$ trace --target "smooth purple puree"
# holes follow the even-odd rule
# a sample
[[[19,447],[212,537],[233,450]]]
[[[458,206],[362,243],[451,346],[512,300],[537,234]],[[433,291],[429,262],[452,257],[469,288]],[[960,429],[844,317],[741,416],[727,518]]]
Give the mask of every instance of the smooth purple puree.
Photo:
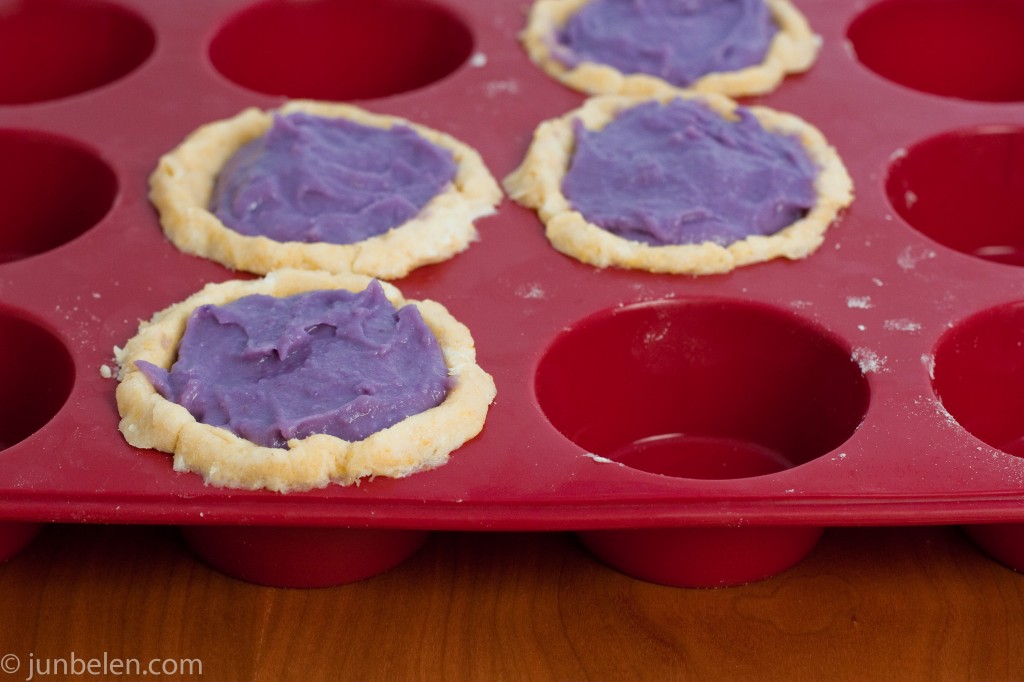
[[[295,113],[285,116],[275,115],[270,131],[240,148],[221,170],[214,187],[210,209],[227,227],[248,236],[265,236],[279,242],[323,242],[348,245],[380,234],[409,221],[455,177],[456,165],[450,152],[428,141],[407,126],[396,125],[386,130],[341,119]]]
[[[313,291],[284,298],[252,294],[221,306],[204,305],[193,311],[170,371],[142,361],[136,364],[162,396],[185,407],[200,422],[224,428],[261,446],[284,447],[289,439],[324,433],[355,442],[406,418],[442,403],[451,383],[439,344],[414,305],[396,309],[387,299],[380,284],[375,282],[358,294],[342,290]]]
[[[570,18],[555,37],[554,56],[571,68],[584,61],[610,65],[625,74],[642,73],[659,77],[675,86],[687,86],[708,73],[734,71],[761,63],[778,29],[764,0],[591,0]]]
[[[816,168],[798,138],[766,131],[748,109],[737,108],[738,120],[729,121],[696,100],[675,99],[667,103],[649,102],[625,110],[601,130],[591,131],[575,120],[575,149],[561,188],[572,206],[589,222],[627,239],[654,245],[687,244],[710,241],[724,246],[752,235],[771,235],[804,216],[816,202]]]

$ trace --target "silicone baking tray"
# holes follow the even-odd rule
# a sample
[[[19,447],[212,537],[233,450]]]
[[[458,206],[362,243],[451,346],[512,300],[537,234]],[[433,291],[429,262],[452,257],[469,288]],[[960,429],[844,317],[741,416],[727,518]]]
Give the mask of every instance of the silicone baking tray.
[[[226,572],[255,582],[309,586],[356,580],[408,557],[430,530],[574,530],[599,558],[637,577],[677,585],[731,584],[770,575],[802,558],[826,526],[962,523],[988,552],[1012,566],[1024,568],[1024,417],[1024,130],[1024,4],[1003,0],[797,0],[824,44],[815,67],[754,102],[800,115],[820,128],[841,153],[856,184],[856,199],[817,252],[802,262],[775,261],[711,277],[668,276],[586,266],[552,250],[534,213],[507,201],[479,226],[482,238],[465,253],[394,282],[407,297],[437,299],[474,332],[481,365],[495,377],[499,392],[483,431],[439,469],[410,477],[287,495],[209,488],[197,475],[173,473],[168,455],[128,447],[117,430],[113,349],[132,336],[139,322],[211,282],[246,276],[179,252],[166,241],[145,192],[155,161],[200,124],[234,115],[245,107],[276,108],[288,97],[351,101],[443,130],[477,148],[497,178],[519,164],[536,124],[579,106],[585,96],[559,85],[530,63],[517,42],[528,3],[505,0],[113,1],[0,2],[0,448],[0,554],[11,556],[46,522],[179,524],[196,553]]]

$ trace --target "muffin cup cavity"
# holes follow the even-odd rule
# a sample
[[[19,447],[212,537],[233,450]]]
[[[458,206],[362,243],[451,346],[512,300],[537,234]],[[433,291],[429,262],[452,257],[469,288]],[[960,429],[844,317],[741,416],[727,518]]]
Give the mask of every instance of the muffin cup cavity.
[[[869,398],[867,381],[847,350],[826,332],[785,311],[749,301],[675,298],[602,311],[571,326],[552,342],[536,369],[535,386],[537,401],[549,420],[563,435],[587,451],[634,468],[666,476],[701,479],[743,478],[779,472],[821,457],[847,440],[864,418]]]
[[[962,529],[970,540],[989,557],[1009,568],[1019,572],[1024,572],[1024,525],[1017,523],[994,523],[962,526]]]
[[[92,151],[72,140],[37,132],[18,130],[0,130],[0,265],[43,253],[69,242],[92,228],[103,219],[112,207],[118,192],[118,182],[114,171]]]
[[[346,0],[311,0],[302,3],[268,0],[237,13],[221,26],[209,46],[210,61],[223,76],[243,87],[265,94],[324,100],[361,100],[398,94],[418,89],[440,80],[459,68],[470,56],[474,41],[470,29],[453,11],[424,0],[386,0],[369,3]]]
[[[429,536],[429,531],[350,528],[232,526],[182,526],[181,530],[184,540],[197,556],[216,570],[246,582],[275,587],[310,588],[347,584],[371,577],[395,567],[416,552]]]
[[[27,546],[38,534],[42,528],[42,524],[31,522],[19,522],[5,521],[0,523],[0,563],[9,560]]]
[[[44,427],[66,402],[74,382],[74,363],[64,344],[48,331],[21,316],[15,311],[0,305],[0,416],[0,451],[19,443]],[[4,463],[0,455],[0,467]]]
[[[847,36],[860,63],[884,78],[917,91],[943,96],[983,102],[1024,102],[1024,41],[1019,40],[1024,30],[1024,4],[1010,0],[949,0],[941,3],[928,0],[886,0],[873,5],[859,14],[848,26]]]
[[[895,211],[915,229],[942,245],[965,254],[991,261],[1024,266],[1024,232],[1020,228],[1020,216],[1024,214],[1024,127],[991,125],[945,133],[922,141],[895,156],[886,179],[886,194]]]
[[[982,311],[960,322],[939,340],[934,355],[933,388],[946,411],[965,429],[978,439],[995,448],[1016,456],[1024,456],[1024,363],[1024,302],[1017,302]]]
[[[737,586],[767,578],[793,567],[812,551],[823,533],[820,527],[720,527],[662,528],[578,532],[579,539],[593,555],[612,568],[643,581],[676,587],[704,588]]]
[[[90,91],[113,82],[132,72],[148,59],[155,46],[155,34],[151,27],[139,16],[114,4],[95,0],[34,0],[30,2],[0,3],[0,104],[24,104],[48,101]]]
[[[676,433],[638,439],[610,452],[606,457],[631,468],[666,476],[705,480],[722,480],[752,477],[776,473],[791,468],[794,464],[776,450],[751,441],[729,437],[703,437]]]

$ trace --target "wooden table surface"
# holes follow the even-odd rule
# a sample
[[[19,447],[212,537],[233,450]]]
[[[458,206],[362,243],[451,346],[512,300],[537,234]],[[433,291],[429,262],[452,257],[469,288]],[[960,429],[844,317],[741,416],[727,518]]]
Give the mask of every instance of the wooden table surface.
[[[80,679],[119,679],[116,661],[187,672],[164,679],[257,680],[907,680],[1024,680],[1024,577],[983,556],[955,528],[831,529],[806,561],[783,574],[748,586],[703,590],[661,587],[622,576],[592,559],[570,534],[437,533],[418,554],[388,573],[355,584],[315,590],[274,589],[242,583],[206,567],[187,551],[175,530],[166,528],[53,526],[0,569],[0,680],[42,680],[63,665]]]

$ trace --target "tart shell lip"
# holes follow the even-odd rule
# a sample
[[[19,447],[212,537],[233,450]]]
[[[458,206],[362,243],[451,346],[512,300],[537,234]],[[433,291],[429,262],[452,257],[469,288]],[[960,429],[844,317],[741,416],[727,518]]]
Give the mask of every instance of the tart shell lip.
[[[807,257],[820,246],[829,227],[853,200],[853,183],[841,159],[818,129],[797,116],[760,106],[747,107],[768,132],[793,135],[798,138],[819,170],[815,183],[817,201],[807,215],[772,235],[753,235],[724,246],[709,242],[694,244],[655,246],[622,238],[589,222],[571,206],[560,187],[570,163],[574,144],[573,121],[578,118],[588,129],[600,129],[624,110],[649,101],[665,102],[681,97],[700,100],[724,118],[732,118],[739,104],[727,97],[711,93],[684,92],[664,94],[653,97],[600,96],[588,99],[579,109],[542,123],[536,130],[524,160],[504,181],[506,190],[514,200],[536,211],[544,223],[547,237],[557,251],[594,266],[644,270],[660,273],[699,275],[725,273],[741,266],[778,258],[799,259]]]
[[[476,364],[475,346],[470,331],[436,302],[405,300],[396,288],[383,282],[387,298],[397,307],[414,304],[437,338],[454,383],[443,403],[355,442],[321,434],[288,442],[288,448],[270,448],[256,445],[224,429],[197,422],[185,408],[162,397],[134,364],[141,359],[166,368],[172,363],[190,312],[204,304],[221,304],[255,293],[284,297],[310,290],[340,288],[355,291],[364,289],[372,279],[359,275],[282,269],[261,279],[211,284],[181,302],[155,314],[117,354],[120,371],[116,398],[121,419],[120,429],[127,442],[135,447],[155,449],[174,454],[174,470],[200,473],[208,484],[225,487],[285,492],[322,488],[331,483],[346,485],[377,476],[398,478],[446,464],[450,453],[479,433],[496,393],[493,379]]]
[[[591,0],[536,0],[530,11],[526,27],[520,34],[520,40],[530,58],[545,72],[568,87],[591,95],[612,94],[647,96],[689,90],[718,93],[733,97],[760,95],[773,91],[786,76],[807,71],[815,63],[821,44],[821,38],[814,34],[804,15],[788,0],[765,0],[779,28],[762,62],[740,70],[706,74],[686,87],[677,86],[658,77],[642,73],[626,74],[609,65],[585,61],[573,67],[566,66],[553,55],[551,47],[552,36],[578,11]]]
[[[157,210],[165,234],[180,250],[218,262],[232,269],[263,275],[285,267],[341,273],[349,272],[387,280],[402,278],[419,266],[446,260],[468,248],[479,236],[474,224],[477,219],[493,214],[502,197],[502,191],[476,150],[446,134],[398,117],[371,113],[351,105],[297,99],[272,112],[249,108],[233,117],[201,126],[161,159],[150,177],[150,199]],[[286,114],[300,111],[318,116],[340,118],[383,129],[405,124],[428,141],[452,152],[457,167],[455,179],[423,208],[417,216],[385,233],[351,244],[280,242],[264,237],[243,235],[225,226],[208,208],[216,177],[223,165],[241,146],[265,133],[271,126],[274,113]]]

